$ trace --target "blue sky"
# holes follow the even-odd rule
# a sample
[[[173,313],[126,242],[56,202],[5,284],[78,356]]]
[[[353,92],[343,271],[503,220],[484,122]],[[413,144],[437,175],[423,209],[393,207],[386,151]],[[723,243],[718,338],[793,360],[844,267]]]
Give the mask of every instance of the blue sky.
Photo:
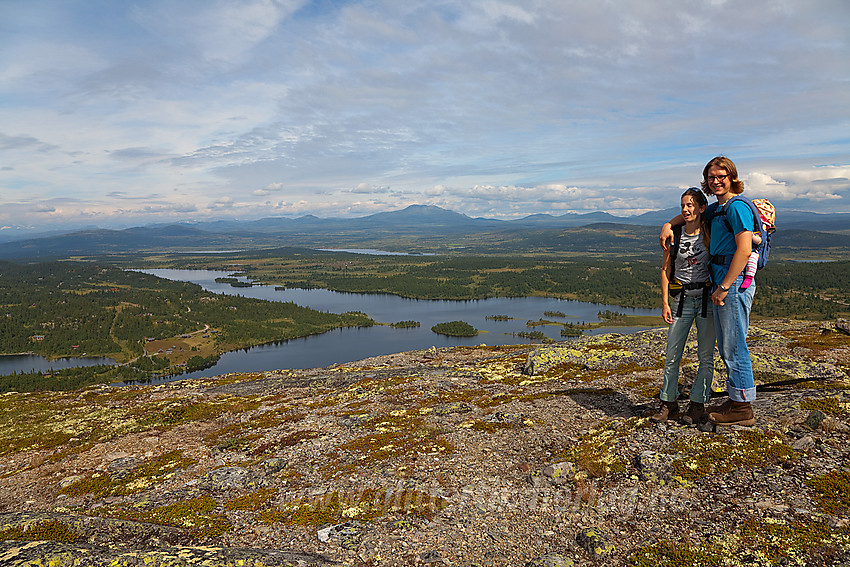
[[[76,225],[127,226],[167,221],[288,216],[354,217],[419,204],[436,205],[473,216],[513,219],[530,214],[603,211],[622,216],[676,206],[682,189],[698,183],[704,163],[721,153],[735,160],[750,195],[770,197],[779,208],[850,213],[850,4],[845,0],[627,0],[588,2],[560,0],[347,0],[139,0],[134,2],[55,0],[0,0],[0,227],[53,228]]]

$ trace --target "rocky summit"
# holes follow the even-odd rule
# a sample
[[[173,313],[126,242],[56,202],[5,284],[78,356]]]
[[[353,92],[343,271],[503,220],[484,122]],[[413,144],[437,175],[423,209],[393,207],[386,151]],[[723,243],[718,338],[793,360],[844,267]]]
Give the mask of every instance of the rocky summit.
[[[846,565],[850,558],[850,344],[847,324],[765,319],[752,326],[750,340],[758,386],[755,427],[685,426],[674,420],[655,425],[648,418],[657,408],[666,331],[660,328],[629,335],[608,334],[544,346],[459,347],[400,353],[327,368],[230,375],[144,386],[96,387],[70,392],[9,393],[0,397],[0,565],[224,566],[327,565],[577,566],[582,565]],[[682,402],[695,373],[695,337],[690,337],[681,379]],[[717,405],[724,401],[723,363],[718,359],[714,385]]]

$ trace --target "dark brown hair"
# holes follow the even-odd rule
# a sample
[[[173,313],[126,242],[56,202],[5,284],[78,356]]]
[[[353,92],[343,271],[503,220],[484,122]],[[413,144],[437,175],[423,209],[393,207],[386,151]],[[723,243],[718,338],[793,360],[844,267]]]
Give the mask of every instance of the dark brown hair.
[[[700,190],[695,187],[691,187],[684,192],[681,197],[690,196],[699,207],[707,207],[707,200],[705,195]],[[704,243],[707,249],[710,249],[710,237],[709,226],[703,213],[700,213],[700,231]]]

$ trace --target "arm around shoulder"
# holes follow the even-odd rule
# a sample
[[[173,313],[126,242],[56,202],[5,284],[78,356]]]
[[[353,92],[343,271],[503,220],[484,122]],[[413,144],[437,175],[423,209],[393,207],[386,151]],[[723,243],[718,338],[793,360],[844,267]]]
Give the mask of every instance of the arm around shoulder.
[[[680,225],[684,225],[685,223],[683,216],[679,214],[668,222],[663,225],[659,238],[661,248],[666,251],[673,242],[673,232],[672,227]]]

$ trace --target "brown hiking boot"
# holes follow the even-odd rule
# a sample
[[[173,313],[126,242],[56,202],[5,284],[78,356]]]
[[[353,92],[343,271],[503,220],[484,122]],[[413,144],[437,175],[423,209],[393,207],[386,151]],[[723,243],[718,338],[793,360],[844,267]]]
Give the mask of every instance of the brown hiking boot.
[[[705,406],[704,404],[691,401],[686,412],[681,419],[681,422],[686,425],[695,425],[701,422],[705,413]]]
[[[678,402],[671,402],[661,401],[661,405],[659,410],[657,413],[650,417],[651,421],[658,423],[666,422],[670,417],[678,412]]]
[[[714,405],[707,408],[706,411],[708,413],[723,413],[727,411],[732,402],[731,399],[727,399],[725,402],[719,405]]]
[[[730,425],[751,426],[755,424],[754,416],[750,402],[737,402],[729,400],[728,405],[724,404],[721,411],[709,413],[709,421],[713,424],[726,426]]]

